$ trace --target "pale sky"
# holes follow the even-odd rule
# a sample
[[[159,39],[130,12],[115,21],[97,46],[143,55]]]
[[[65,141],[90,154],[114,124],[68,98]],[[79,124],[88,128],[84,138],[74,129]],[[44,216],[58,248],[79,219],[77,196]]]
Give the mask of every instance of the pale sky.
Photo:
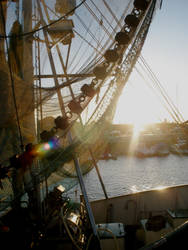
[[[188,0],[164,0],[163,2],[162,9],[157,12],[152,23],[145,43],[142,51],[142,55],[165,89],[170,97],[178,107],[182,114],[185,120],[188,120],[188,83],[187,76],[188,70],[187,66],[188,54],[188,18],[187,14],[188,8]],[[139,64],[137,64],[136,67],[140,73],[144,75],[144,80],[140,76],[137,71],[134,70],[127,85],[124,90],[123,94],[120,98],[114,121],[114,123],[135,123],[154,122],[166,119],[170,121],[171,119],[168,113],[145,83],[148,79],[145,73],[143,73]]]
[[[188,25],[188,18],[187,14],[188,8],[188,0],[163,0],[162,9],[157,11],[151,26],[142,51],[142,55],[160,81],[160,82],[165,89],[172,100],[182,114],[185,120],[188,120],[188,107],[187,109],[188,99],[187,97],[188,93],[187,69],[188,47],[188,33],[187,29]],[[130,79],[125,88],[119,102],[114,120],[114,123],[140,123],[163,121],[165,118],[171,122],[172,119],[164,107],[158,99],[148,87],[146,84],[151,84],[151,82],[141,68],[140,64],[136,64],[136,70],[133,70]],[[137,69],[144,77],[144,79],[138,74]]]

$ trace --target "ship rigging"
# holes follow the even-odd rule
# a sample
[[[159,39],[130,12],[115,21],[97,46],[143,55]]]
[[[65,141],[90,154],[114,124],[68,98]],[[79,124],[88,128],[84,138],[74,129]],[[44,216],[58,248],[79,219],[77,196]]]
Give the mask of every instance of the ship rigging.
[[[95,167],[106,199],[109,199],[100,175],[97,163],[98,156],[105,149],[107,142],[100,139],[113,119],[117,102],[139,56],[154,14],[162,2],[154,0],[115,1],[98,0],[97,3],[93,1],[60,0],[54,1],[37,0],[33,1],[9,1],[1,0],[0,5],[1,10],[0,25],[0,49],[1,53],[0,72],[0,78],[2,82],[1,115],[4,119],[0,122],[1,128],[0,134],[1,140],[1,174],[2,188],[0,192],[1,204],[1,210],[12,207],[17,209],[21,204],[21,198],[27,191],[28,199],[28,209],[32,211],[33,220],[26,227],[32,235],[24,234],[26,238],[23,242],[23,249],[47,247],[47,242],[53,235],[52,229],[55,231],[59,225],[58,236],[65,244],[67,235],[76,249],[95,249],[96,244],[101,250],[100,231],[111,231],[96,225],[83,180],[83,174],[87,173],[91,168]],[[71,188],[74,182],[64,183],[65,188],[55,187],[50,193],[48,188],[53,186],[60,180],[74,176],[78,177],[83,196],[79,208],[77,204],[71,205],[68,199],[62,197],[63,191]],[[17,218],[8,217],[8,225],[14,232],[13,240],[17,236],[15,228],[12,228],[11,221],[18,223]],[[119,234],[124,235],[122,224],[115,224],[120,230]],[[28,213],[21,222],[20,230],[28,218]],[[9,176],[10,171],[16,172],[14,178]],[[37,220],[41,221],[34,229]],[[24,191],[22,185],[22,180],[25,185]],[[31,175],[29,180],[25,174]],[[20,218],[20,209],[17,217]],[[18,180],[21,172],[22,178]],[[14,179],[15,183],[11,186]]]

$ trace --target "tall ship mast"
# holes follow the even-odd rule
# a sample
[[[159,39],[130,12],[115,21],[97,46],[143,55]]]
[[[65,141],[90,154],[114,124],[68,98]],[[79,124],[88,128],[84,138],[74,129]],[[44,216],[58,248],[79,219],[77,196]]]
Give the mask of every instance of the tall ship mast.
[[[83,179],[83,175],[95,167],[106,199],[108,196],[98,168],[97,161],[109,143],[105,139],[104,134],[112,122],[115,113],[117,102],[139,56],[156,10],[160,8],[162,1],[158,0],[136,0],[132,1],[118,0],[99,0],[95,1],[79,0],[15,0],[10,1],[0,0],[0,52],[1,109],[0,136],[1,174],[0,207],[1,211],[28,208],[35,219],[40,221],[37,231],[44,230],[41,242],[38,235],[23,249],[29,249],[31,242],[37,250],[37,246],[44,243],[45,248],[52,223],[57,223],[57,219],[50,220],[56,211],[61,218],[65,228],[59,230],[64,240],[64,229],[72,244],[79,249],[89,249],[96,244],[101,249],[99,238],[94,218]],[[82,193],[80,209],[74,203],[74,209],[80,213],[76,219],[82,218],[83,228],[78,234],[71,225],[64,221],[70,219],[71,213],[67,216],[70,203],[61,195],[73,187],[79,181]],[[49,230],[44,229],[44,223]],[[74,237],[70,236],[72,229]],[[72,216],[77,216],[74,212]]]

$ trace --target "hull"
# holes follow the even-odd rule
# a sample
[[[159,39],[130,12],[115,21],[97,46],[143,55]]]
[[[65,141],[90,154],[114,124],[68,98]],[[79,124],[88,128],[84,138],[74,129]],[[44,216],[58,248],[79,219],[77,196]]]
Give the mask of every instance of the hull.
[[[154,244],[161,240],[162,237],[173,238],[178,234],[181,235],[178,230],[183,229],[187,230],[187,228],[184,224],[188,219],[188,198],[187,200],[188,185],[184,185],[180,186],[176,186],[158,190],[152,190],[116,197],[110,198],[107,200],[101,200],[93,201],[91,204],[96,223],[112,223],[116,222],[124,224],[125,232],[127,234],[124,238],[124,246],[120,249],[139,249],[145,246],[143,249],[153,249]],[[147,222],[153,218],[162,218],[165,220],[165,224],[157,229],[158,225],[153,229],[147,228]],[[167,245],[160,249],[170,249]],[[130,237],[134,242],[130,243]],[[113,245],[110,249],[115,249]]]
[[[148,218],[151,213],[155,214],[160,213],[164,213],[168,209],[187,209],[188,205],[187,193],[188,191],[188,185],[184,185],[182,186],[176,186],[163,189],[159,190],[153,190],[136,193],[123,196],[113,197],[114,198],[103,199],[91,202],[92,209],[97,223],[107,222],[107,221],[111,222],[118,221],[122,222],[128,225],[138,224],[141,218]],[[109,207],[111,208],[110,213],[109,212]]]

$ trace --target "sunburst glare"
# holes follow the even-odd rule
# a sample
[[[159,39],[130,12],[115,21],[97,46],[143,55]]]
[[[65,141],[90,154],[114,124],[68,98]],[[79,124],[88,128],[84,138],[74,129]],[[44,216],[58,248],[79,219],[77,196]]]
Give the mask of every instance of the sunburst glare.
[[[144,129],[145,124],[141,122],[136,122],[138,123],[134,123],[133,134],[133,138],[138,139],[139,136],[141,131]]]

